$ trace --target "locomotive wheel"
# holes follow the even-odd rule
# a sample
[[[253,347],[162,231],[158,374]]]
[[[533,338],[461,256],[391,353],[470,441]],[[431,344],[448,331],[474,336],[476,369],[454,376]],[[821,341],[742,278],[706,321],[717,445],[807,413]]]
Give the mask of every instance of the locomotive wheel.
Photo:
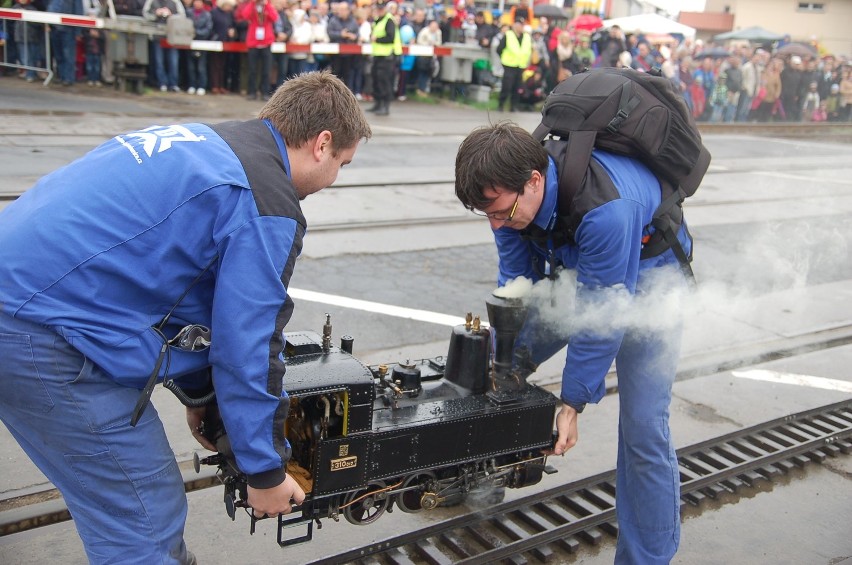
[[[406,478],[402,486],[402,490],[412,487],[419,487],[399,493],[396,497],[396,503],[400,510],[409,513],[416,513],[424,510],[423,499],[428,488],[429,483],[436,478],[435,474],[430,472],[425,472],[412,475]]]
[[[345,499],[343,511],[344,517],[351,523],[357,525],[361,525],[373,523],[383,514],[390,504],[391,498],[386,492],[376,492],[386,487],[386,484],[382,481],[372,482],[366,489],[353,492],[348,494]]]

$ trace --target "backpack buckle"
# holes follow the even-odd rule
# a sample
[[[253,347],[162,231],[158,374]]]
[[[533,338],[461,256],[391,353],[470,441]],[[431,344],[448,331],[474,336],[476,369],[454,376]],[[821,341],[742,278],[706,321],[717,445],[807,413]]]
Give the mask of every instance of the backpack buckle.
[[[609,123],[606,127],[607,131],[612,134],[615,134],[622,124],[628,117],[628,113],[623,109],[619,109],[616,115]]]

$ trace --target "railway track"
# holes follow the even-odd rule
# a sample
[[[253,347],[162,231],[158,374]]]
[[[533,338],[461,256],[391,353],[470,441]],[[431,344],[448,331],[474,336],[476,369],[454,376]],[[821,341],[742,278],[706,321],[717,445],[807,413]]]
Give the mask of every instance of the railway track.
[[[747,346],[743,349],[729,350],[727,358],[714,355],[697,358],[685,358],[681,360],[681,366],[676,379],[681,380],[704,376],[776,359],[787,358],[852,343],[852,324],[834,329],[815,332],[794,338],[787,338],[757,346]],[[37,487],[5,493],[5,497],[0,499],[0,537],[70,520],[70,515],[60,494],[56,488]],[[191,492],[221,485],[212,468],[204,467],[200,473],[196,473],[191,460],[179,461],[186,492]],[[614,374],[607,376],[607,394],[617,393],[617,383]],[[537,383],[545,389],[557,391],[560,382],[543,380]],[[585,533],[586,537],[594,534]]]
[[[615,519],[615,469],[531,496],[482,510],[475,514],[461,516],[418,530],[315,561],[311,565],[354,563],[369,565],[383,563],[396,565],[424,563],[429,565],[550,562],[560,554],[577,552],[584,544],[597,545],[606,536],[616,536],[618,528]],[[773,481],[809,464],[852,452],[852,399],[820,408],[783,417],[678,450],[682,505],[700,508],[705,500],[720,498],[728,493],[737,494],[764,481]]]

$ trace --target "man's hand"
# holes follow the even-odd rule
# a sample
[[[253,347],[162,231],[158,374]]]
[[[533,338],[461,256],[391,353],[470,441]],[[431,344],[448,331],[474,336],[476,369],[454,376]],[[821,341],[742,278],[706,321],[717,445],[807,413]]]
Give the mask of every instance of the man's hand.
[[[192,434],[204,448],[214,452],[218,451],[214,445],[206,438],[202,434],[203,424],[206,413],[206,407],[197,407],[195,408],[187,407],[187,422]]]
[[[543,452],[547,455],[562,455],[576,444],[578,440],[578,414],[574,408],[563,404],[556,416],[556,428],[558,433],[558,437],[553,450],[547,450]]]
[[[285,481],[277,486],[266,489],[258,489],[248,486],[247,492],[249,505],[253,510],[254,516],[258,518],[267,517],[275,517],[281,514],[289,514],[292,509],[292,501],[298,506],[304,502],[305,494],[303,490],[290,475],[286,475]]]

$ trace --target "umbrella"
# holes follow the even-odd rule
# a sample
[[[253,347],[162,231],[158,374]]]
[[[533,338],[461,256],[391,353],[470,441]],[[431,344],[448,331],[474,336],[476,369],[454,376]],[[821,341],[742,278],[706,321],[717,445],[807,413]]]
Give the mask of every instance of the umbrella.
[[[576,30],[581,30],[594,31],[602,27],[603,27],[603,20],[599,17],[592,14],[583,14],[578,16],[569,22],[569,28],[572,28]]]
[[[746,40],[756,42],[776,41],[783,39],[784,35],[775,33],[758,26],[754,26],[748,28],[719,34],[713,37],[715,41],[740,40]]]
[[[709,49],[702,51],[693,57],[696,60],[701,60],[707,58],[718,59],[728,57],[732,54],[730,52],[722,48],[714,47]]]
[[[560,7],[549,4],[536,4],[533,9],[533,13],[535,18],[544,17],[555,20],[562,19],[569,20],[569,15]]]
[[[815,58],[819,55],[815,49],[808,45],[800,43],[790,43],[777,49],[775,54],[784,56],[789,55],[796,55],[802,57],[808,57]]]

